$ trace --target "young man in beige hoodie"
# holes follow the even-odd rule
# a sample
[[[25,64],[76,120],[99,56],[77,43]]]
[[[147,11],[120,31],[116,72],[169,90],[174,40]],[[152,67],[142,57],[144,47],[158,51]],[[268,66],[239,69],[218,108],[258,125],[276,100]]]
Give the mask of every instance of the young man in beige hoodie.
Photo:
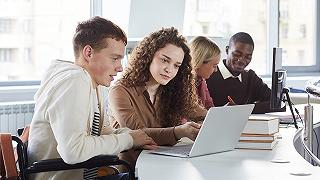
[[[112,22],[100,17],[94,17],[78,24],[73,40],[73,45],[75,57],[75,63],[71,62],[59,60],[53,61],[47,72],[41,82],[40,87],[35,96],[36,103],[34,116],[32,120],[29,139],[28,154],[30,163],[39,160],[57,158],[61,158],[67,163],[72,164],[85,161],[95,156],[103,154],[116,155],[124,150],[132,148],[143,148],[152,149],[155,145],[154,141],[141,130],[131,130],[127,128],[118,129],[116,130],[110,127],[106,117],[103,103],[106,92],[105,87],[108,87],[116,74],[122,70],[121,61],[124,55],[125,46],[127,42],[126,36],[122,30]],[[35,174],[30,179],[92,179],[84,170],[70,170]]]

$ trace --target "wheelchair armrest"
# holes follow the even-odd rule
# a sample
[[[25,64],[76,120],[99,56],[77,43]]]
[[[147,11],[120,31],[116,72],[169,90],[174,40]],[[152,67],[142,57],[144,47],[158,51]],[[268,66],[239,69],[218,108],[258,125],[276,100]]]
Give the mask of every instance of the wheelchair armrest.
[[[86,161],[80,163],[74,164],[68,164],[63,161],[62,158],[44,160],[38,161],[33,163],[26,168],[27,173],[35,173],[53,171],[68,170],[75,169],[90,168],[106,166],[110,165],[114,165],[123,164],[123,160],[122,162],[118,157],[119,156],[111,155],[100,155],[92,158]]]

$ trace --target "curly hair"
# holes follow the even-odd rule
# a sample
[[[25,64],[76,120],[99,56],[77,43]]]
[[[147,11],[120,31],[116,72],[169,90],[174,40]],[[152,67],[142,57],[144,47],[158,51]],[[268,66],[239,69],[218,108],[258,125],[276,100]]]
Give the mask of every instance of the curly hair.
[[[192,70],[191,61],[190,50],[186,44],[186,40],[183,36],[179,34],[177,29],[172,27],[170,28],[163,28],[160,30],[152,33],[141,41],[134,49],[130,56],[128,68],[124,72],[122,78],[117,82],[128,87],[139,86],[143,86],[149,81],[151,74],[149,68],[156,52],[169,44],[175,45],[184,51],[184,59],[176,75],[168,84],[159,86],[157,93],[158,104],[156,111],[161,124],[164,127],[174,126],[180,123],[181,118],[187,117],[192,113],[194,113],[197,102],[195,83],[195,76]]]

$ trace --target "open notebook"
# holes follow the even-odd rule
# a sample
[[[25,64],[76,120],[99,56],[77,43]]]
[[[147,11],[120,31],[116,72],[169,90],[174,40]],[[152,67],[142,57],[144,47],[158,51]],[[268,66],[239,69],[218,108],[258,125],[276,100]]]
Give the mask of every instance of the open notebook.
[[[162,146],[155,150],[151,151],[151,153],[171,156],[184,157],[191,157],[204,155],[227,151],[234,149],[236,145],[252,111],[255,105],[252,104],[245,105],[238,105],[232,106],[214,107],[210,108],[208,112],[196,139],[194,143],[189,145],[172,146],[168,147],[166,146]]]

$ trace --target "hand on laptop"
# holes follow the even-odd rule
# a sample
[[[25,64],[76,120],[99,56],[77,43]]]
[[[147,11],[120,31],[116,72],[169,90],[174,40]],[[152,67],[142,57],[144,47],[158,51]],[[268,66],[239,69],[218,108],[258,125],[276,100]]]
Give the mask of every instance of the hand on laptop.
[[[177,125],[174,129],[174,133],[177,139],[181,139],[183,137],[187,137],[192,140],[194,141],[196,138],[201,127],[201,124],[196,123],[191,121],[192,122],[186,122],[185,124],[178,126]]]
[[[147,135],[144,131],[140,130],[132,130],[130,133],[133,139],[133,148],[141,148],[145,149],[152,150],[157,148],[157,145],[152,138]]]

